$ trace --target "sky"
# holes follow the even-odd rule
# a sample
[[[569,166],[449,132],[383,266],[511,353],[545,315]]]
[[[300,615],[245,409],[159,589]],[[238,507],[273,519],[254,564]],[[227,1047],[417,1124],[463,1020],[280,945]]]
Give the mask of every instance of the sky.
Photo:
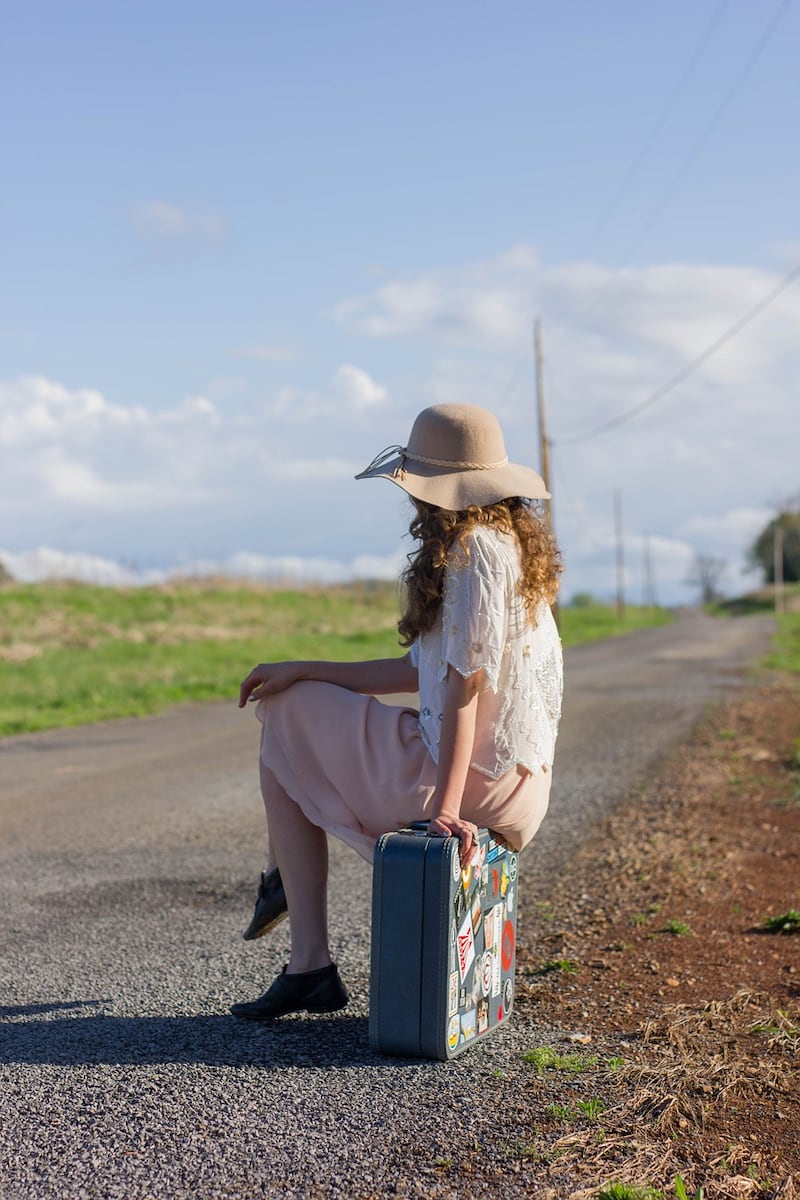
[[[756,582],[745,570],[745,550],[778,507],[800,492],[800,277],[800,158],[796,151],[800,104],[800,0],[676,0],[668,6],[634,0],[496,0],[269,0],[28,3],[6,9],[0,55],[0,560],[20,579],[59,573],[100,582],[148,582],[176,573],[214,572],[301,581],[396,575],[410,549],[408,501],[390,482],[353,479],[384,446],[406,442],[416,412],[442,401],[480,404],[499,415],[511,459],[539,467],[532,327],[541,320],[554,520],[565,563],[563,595],[615,596],[615,492],[621,505],[627,600],[641,602],[648,555],[658,601],[678,605],[698,598],[688,579],[698,554],[720,560],[722,591],[735,595]]]

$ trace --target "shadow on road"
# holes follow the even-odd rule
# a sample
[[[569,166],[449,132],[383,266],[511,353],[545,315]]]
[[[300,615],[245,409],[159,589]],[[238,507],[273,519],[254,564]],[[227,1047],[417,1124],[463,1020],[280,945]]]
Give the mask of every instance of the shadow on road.
[[[89,1001],[0,1008],[0,1062],[7,1064],[108,1065],[197,1064],[215,1066],[246,1066],[318,1068],[363,1066],[391,1068],[413,1060],[391,1060],[372,1054],[368,1042],[368,1020],[364,1017],[293,1017],[270,1024],[245,1022],[229,1016],[121,1017],[100,1014],[50,1019],[18,1019],[60,1009],[102,1003]]]

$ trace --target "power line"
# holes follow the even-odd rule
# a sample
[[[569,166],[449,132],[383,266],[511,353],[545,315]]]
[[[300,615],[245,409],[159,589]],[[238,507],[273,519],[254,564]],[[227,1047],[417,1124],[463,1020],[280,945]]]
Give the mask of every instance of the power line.
[[[731,0],[722,0],[703,32],[677,82],[648,132],[635,153],[621,182],[584,246],[583,254],[587,253],[589,248],[604,232],[624,196],[638,173],[652,146],[663,129],[676,106],[696,66],[717,30]]]
[[[800,264],[797,264],[770,292],[752,307],[699,355],[683,368],[673,377],[632,408],[621,414],[589,430],[579,434],[566,436],[555,441],[556,445],[577,443],[621,425],[639,414],[661,399],[689,377],[758,316],[770,306],[778,296],[800,277]]]
[[[721,100],[704,129],[666,190],[639,228],[622,260],[622,264],[628,263],[645,236],[654,226],[704,148],[768,44],[789,7],[791,0],[781,0],[776,8],[741,70]]]

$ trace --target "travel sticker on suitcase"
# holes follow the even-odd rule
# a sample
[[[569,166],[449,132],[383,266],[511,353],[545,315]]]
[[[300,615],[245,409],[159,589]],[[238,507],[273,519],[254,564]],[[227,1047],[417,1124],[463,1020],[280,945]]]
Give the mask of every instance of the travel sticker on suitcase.
[[[475,862],[464,871],[460,867],[457,838],[433,838],[418,829],[383,835],[376,847],[374,863],[370,1019],[370,1043],[373,1049],[386,1053],[449,1059],[478,1041],[507,1019],[513,1009],[518,855],[488,830],[479,830],[479,850]]]

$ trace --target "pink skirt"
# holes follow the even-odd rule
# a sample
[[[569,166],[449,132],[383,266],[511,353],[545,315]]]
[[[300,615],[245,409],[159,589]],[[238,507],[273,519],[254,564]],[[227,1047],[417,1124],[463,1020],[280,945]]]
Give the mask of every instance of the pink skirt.
[[[322,682],[304,681],[257,703],[256,714],[262,724],[261,761],[288,794],[298,804],[310,822],[343,840],[371,863],[376,837],[414,821],[431,818],[437,768],[422,740],[415,709],[385,705],[376,699]],[[515,850],[521,850],[533,837],[546,813],[552,775],[547,770],[533,775],[520,767],[495,780],[470,769],[460,815],[501,835]]]

